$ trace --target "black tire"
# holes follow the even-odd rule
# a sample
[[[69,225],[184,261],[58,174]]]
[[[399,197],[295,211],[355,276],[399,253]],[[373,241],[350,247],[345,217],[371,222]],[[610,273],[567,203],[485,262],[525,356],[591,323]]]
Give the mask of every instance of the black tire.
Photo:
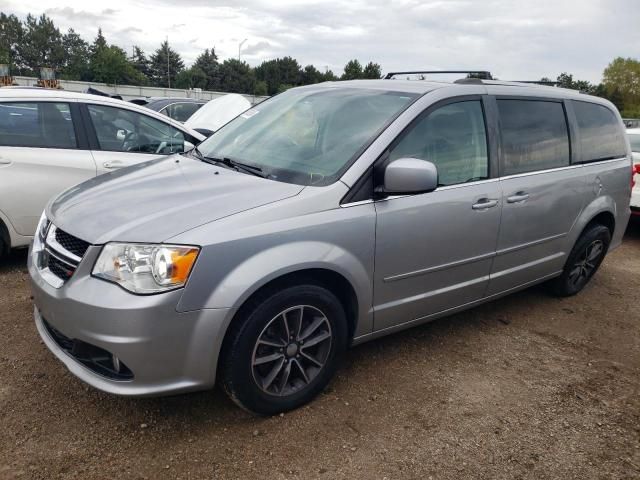
[[[330,381],[341,361],[348,344],[347,320],[343,306],[335,295],[321,286],[308,284],[288,287],[275,292],[267,292],[250,301],[240,312],[226,338],[221,357],[220,376],[223,387],[232,400],[241,407],[255,414],[270,415],[291,410],[308,403],[324,389]],[[257,364],[268,357],[276,360]],[[279,368],[275,377],[270,376]],[[288,339],[282,338],[291,334]],[[310,329],[316,324],[315,330]]]
[[[553,293],[558,296],[565,297],[574,295],[581,291],[587,284],[599,268],[608,250],[611,239],[611,234],[608,228],[599,224],[594,224],[586,229],[576,243],[571,251],[567,260],[562,274],[550,282],[550,286]],[[595,247],[601,248],[597,254],[595,254]]]

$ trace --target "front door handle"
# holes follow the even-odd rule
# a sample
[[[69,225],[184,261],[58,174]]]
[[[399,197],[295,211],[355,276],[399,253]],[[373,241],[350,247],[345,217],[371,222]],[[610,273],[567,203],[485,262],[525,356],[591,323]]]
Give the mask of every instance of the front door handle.
[[[11,160],[5,159],[4,157],[0,157],[0,165],[6,165],[11,164]]]
[[[529,199],[529,194],[525,192],[521,191],[515,194],[508,197],[507,198],[507,202],[510,203],[518,203],[523,202]]]
[[[491,208],[492,208],[498,205],[498,200],[495,199],[483,198],[479,200],[478,201],[478,202],[472,205],[472,209],[475,210],[485,210]]]
[[[122,162],[116,161],[112,161],[114,162],[105,162],[103,163],[103,167],[107,169],[115,169],[124,167],[126,164]]]

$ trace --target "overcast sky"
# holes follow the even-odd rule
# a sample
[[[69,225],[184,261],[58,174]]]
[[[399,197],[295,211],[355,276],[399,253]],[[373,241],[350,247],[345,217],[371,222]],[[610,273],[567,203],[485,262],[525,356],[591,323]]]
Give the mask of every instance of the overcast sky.
[[[553,77],[566,70],[581,80],[600,81],[603,69],[616,56],[640,58],[640,0],[348,0],[329,2],[294,0],[107,0],[0,0],[0,11],[24,17],[28,13],[49,15],[63,31],[71,27],[91,42],[100,26],[109,42],[131,51],[132,45],[138,45],[149,54],[167,37],[189,66],[203,49],[214,47],[220,58],[237,57],[239,42],[246,38],[241,57],[252,65],[280,56],[291,55],[303,65],[312,64],[321,69],[329,68],[339,75],[348,59],[357,58],[363,63],[372,60],[382,65],[383,72],[402,69],[487,69],[501,79],[523,80]]]

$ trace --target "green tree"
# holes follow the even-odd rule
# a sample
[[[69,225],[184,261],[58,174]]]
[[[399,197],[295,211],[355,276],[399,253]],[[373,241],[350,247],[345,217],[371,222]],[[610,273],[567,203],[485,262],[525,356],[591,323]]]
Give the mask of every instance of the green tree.
[[[268,93],[266,81],[258,80],[255,85],[254,91],[254,95],[262,96],[266,96]]]
[[[221,91],[237,93],[242,93],[253,94],[255,89],[256,81],[254,70],[245,62],[234,59],[226,59],[220,66],[220,87]]]
[[[258,81],[265,82],[268,94],[273,95],[281,91],[281,85],[287,85],[288,88],[299,85],[306,84],[305,73],[297,61],[289,56],[263,62],[260,66],[256,67],[255,74]]]
[[[130,60],[130,62],[135,69],[143,76],[148,80],[152,76],[150,62],[141,48],[137,46],[133,46],[133,54]]]
[[[99,28],[98,33],[90,49],[91,54],[94,54],[103,49],[107,48],[108,46],[107,42],[102,32],[101,28]]]
[[[624,110],[624,115],[640,110],[640,61],[635,59],[618,57],[611,62],[606,68],[603,73],[603,84],[609,99],[618,106],[620,110]]]
[[[295,86],[301,84],[301,67],[297,61],[291,57],[287,56],[276,60],[280,78],[280,83]]]
[[[220,71],[220,65],[214,48],[207,49],[198,56],[193,66],[196,67],[204,73],[206,77],[206,84],[205,88],[209,90],[219,90],[220,86]]]
[[[0,12],[0,63],[9,64],[13,74],[21,74],[24,67],[20,54],[20,47],[22,44],[24,34],[21,21],[14,15],[10,15]]]
[[[207,76],[203,70],[194,65],[190,68],[182,71],[176,76],[175,88],[187,89],[196,88],[206,89],[207,83]]]
[[[338,81],[339,79],[333,72],[332,70],[327,70],[326,72],[321,74],[321,82],[334,81]]]
[[[140,72],[136,70],[128,60],[125,51],[119,47],[112,45],[99,50],[93,57],[90,66],[92,81],[113,84],[141,85],[145,83],[145,79]]]
[[[94,42],[89,49],[90,53],[89,72],[91,81],[113,84],[143,85],[146,83],[146,79],[133,65],[128,59],[125,51],[117,46],[108,44],[100,28],[98,34]]]
[[[81,38],[71,27],[62,39],[64,54],[63,64],[61,72],[61,78],[72,80],[88,80],[90,75],[89,66],[89,44]]]
[[[267,95],[273,95],[277,93],[281,82],[280,71],[277,59],[265,61],[262,64],[255,68],[255,75],[258,81],[264,82],[266,85],[266,89]]]
[[[362,78],[369,79],[379,79],[382,77],[382,73],[381,66],[378,64],[370,61],[364,68]]]
[[[44,14],[37,18],[29,13],[23,26],[24,32],[21,43],[19,46],[19,54],[28,73],[34,75],[39,75],[39,68],[46,67],[52,68],[59,72],[64,62],[64,49],[62,39],[62,35],[51,19]]]
[[[304,67],[301,73],[301,84],[306,85],[318,83],[323,81],[322,77],[322,73],[318,70],[312,65],[308,65]]]
[[[363,70],[360,62],[356,59],[350,61],[345,65],[343,74],[340,80],[350,80],[363,78]]]
[[[175,86],[176,77],[184,68],[184,63],[179,54],[169,46],[168,41],[164,41],[161,45],[150,57],[151,81],[154,86],[165,87]]]

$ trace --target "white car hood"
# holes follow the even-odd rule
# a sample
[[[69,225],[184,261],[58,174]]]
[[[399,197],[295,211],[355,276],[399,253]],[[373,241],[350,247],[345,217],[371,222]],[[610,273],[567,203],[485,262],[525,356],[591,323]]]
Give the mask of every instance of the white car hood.
[[[188,119],[184,123],[186,127],[193,129],[203,129],[215,131],[251,107],[251,103],[244,97],[238,94],[228,94],[209,101],[199,109]]]

